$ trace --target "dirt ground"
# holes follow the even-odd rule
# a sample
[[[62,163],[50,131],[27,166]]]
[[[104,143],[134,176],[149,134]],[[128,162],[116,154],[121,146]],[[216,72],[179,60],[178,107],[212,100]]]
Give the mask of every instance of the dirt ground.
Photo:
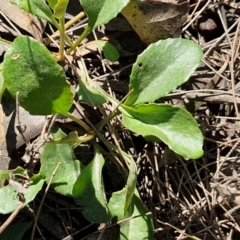
[[[204,52],[204,57],[199,67],[187,83],[158,101],[185,107],[195,117],[204,136],[204,154],[202,158],[197,160],[185,159],[175,154],[162,143],[147,142],[141,137],[137,137],[126,131],[119,131],[115,136],[126,153],[133,150],[138,170],[138,190],[143,201],[148,207],[154,218],[155,237],[160,240],[181,239],[218,239],[222,240],[231,239],[240,239],[240,162],[239,158],[240,144],[239,134],[240,128],[239,120],[240,88],[239,74],[240,22],[240,1],[210,0],[195,1],[191,0],[188,22],[183,25],[181,32],[181,37],[191,40],[200,45]],[[124,18],[120,15],[115,19],[105,26],[96,30],[90,37],[95,38],[107,37],[118,49],[120,53],[119,61],[112,63],[104,62],[99,53],[90,51],[83,54],[91,76],[96,79],[102,87],[121,99],[126,95],[131,65],[137,57],[146,47]],[[98,238],[101,231],[98,225],[87,222],[81,215],[81,210],[72,199],[61,196],[50,190],[45,201],[38,223],[39,227],[35,239],[116,239],[117,226],[110,228],[104,235]],[[6,20],[9,16],[4,17],[0,14],[0,23],[8,26],[9,31],[3,33],[0,27],[1,36],[11,40],[16,36],[13,25],[23,34],[28,34],[15,23],[9,24]],[[83,106],[87,117],[95,124],[101,116],[100,112],[88,106]],[[31,221],[33,216],[30,209],[25,209],[16,217],[15,222],[24,220]],[[81,10],[75,0],[71,2],[66,19],[70,19]],[[17,148],[11,149],[21,162],[21,157],[25,155],[26,148],[23,141]],[[82,31],[85,22],[81,22],[69,31],[73,39]],[[91,157],[91,152],[87,146],[82,146],[75,154],[84,154],[85,159]],[[42,191],[33,204],[32,208],[37,210],[43,194]],[[44,38],[54,30],[47,24],[43,34]],[[29,138],[34,138],[41,133],[41,129],[36,130]],[[30,239],[31,229],[25,234],[23,239]],[[74,78],[70,70],[65,69],[69,78]],[[0,216],[0,222],[4,222],[7,216]],[[50,50],[54,52],[57,48],[52,44]],[[4,49],[0,48],[0,54],[4,55]],[[111,108],[107,104],[104,109]],[[60,123],[63,128],[65,123]]]

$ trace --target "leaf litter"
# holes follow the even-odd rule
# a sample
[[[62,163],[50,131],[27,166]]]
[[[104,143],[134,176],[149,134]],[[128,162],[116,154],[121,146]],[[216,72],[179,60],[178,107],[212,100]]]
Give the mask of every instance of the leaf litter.
[[[199,44],[204,51],[204,57],[201,65],[188,82],[160,101],[166,103],[172,103],[178,106],[183,106],[195,116],[205,137],[204,155],[201,159],[190,161],[178,156],[162,143],[155,143],[147,142],[140,137],[131,135],[127,130],[115,131],[121,125],[121,119],[117,119],[109,125],[109,129],[105,129],[105,137],[112,136],[113,142],[116,138],[124,150],[135,156],[138,176],[138,188],[141,198],[153,214],[156,239],[184,239],[189,234],[200,239],[239,239],[240,232],[239,205],[240,188],[239,177],[240,172],[239,149],[239,114],[238,105],[240,101],[239,90],[239,28],[239,7],[237,2],[218,2],[210,1],[191,1],[190,8],[190,17],[182,29],[182,36]],[[107,24],[104,31],[95,31],[91,37],[97,40],[106,37],[117,45],[121,53],[126,53],[119,61],[114,63],[105,61],[98,49],[91,49],[90,53],[84,56],[89,75],[101,86],[120,99],[126,94],[129,76],[129,69],[128,65],[134,62],[137,55],[144,50],[144,46],[133,31],[116,33],[108,30]],[[77,208],[70,198],[60,196],[54,192],[49,192],[39,221],[41,232],[45,229],[49,230],[49,235],[64,239],[74,233],[78,233],[78,239],[89,239],[92,232],[98,237],[101,230],[98,225],[87,223],[81,215],[81,208]],[[83,110],[90,122],[94,122],[100,117],[99,112],[86,106],[82,106]],[[84,144],[80,152],[81,158],[88,158],[92,151]],[[73,36],[78,35],[83,26],[80,21],[75,29],[69,29]],[[101,112],[107,115],[112,106],[104,103],[104,108],[98,108]],[[67,233],[63,231],[58,218],[54,217],[56,213],[63,220]],[[43,221],[52,222],[58,227],[54,228],[45,225]],[[18,149],[17,154],[24,155],[24,147]],[[66,72],[74,78],[74,74],[66,67]],[[58,118],[58,120],[62,126],[69,124]],[[84,226],[86,230],[80,230],[79,225]],[[26,216],[30,213],[23,212],[21,216]],[[51,34],[50,26],[46,33]],[[41,134],[39,128],[37,134]],[[115,229],[113,225],[112,235]]]

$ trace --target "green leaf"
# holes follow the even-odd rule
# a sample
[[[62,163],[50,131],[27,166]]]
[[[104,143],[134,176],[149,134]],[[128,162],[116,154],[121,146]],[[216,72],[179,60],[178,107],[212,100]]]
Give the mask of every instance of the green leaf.
[[[38,17],[48,21],[55,25],[57,27],[56,21],[52,13],[45,0],[11,0],[11,3],[18,5],[19,7],[28,12]]]
[[[9,180],[10,179],[10,175],[8,170],[6,171],[4,171],[0,170],[0,181],[5,180]],[[1,188],[2,183],[0,186]]]
[[[113,0],[115,1],[109,0],[80,0],[80,2],[82,6],[86,12],[88,16],[88,21],[89,19],[88,26],[92,29],[93,29],[100,25],[108,23],[110,20],[116,17],[118,13],[120,13],[123,8],[128,4],[129,0]]]
[[[105,58],[111,61],[113,61],[113,62],[118,60],[119,56],[118,50],[117,50],[115,46],[114,46],[110,43],[106,41],[98,40],[94,41],[94,43],[95,43],[101,47],[103,51]]]
[[[85,142],[89,141],[89,136],[84,135],[82,136],[78,136],[78,132],[77,131],[73,131],[69,133],[68,134],[66,137],[54,139],[53,142],[57,144],[71,144],[71,145],[73,149],[75,148],[82,143]]]
[[[51,186],[57,192],[63,195],[68,196],[72,196],[72,192],[73,186],[79,175],[81,171],[81,166],[79,161],[74,159],[73,150],[73,144],[69,143],[57,144],[54,142],[48,142],[44,144],[43,152],[40,154],[41,164],[40,174],[45,178],[47,183],[49,182],[52,175],[58,163],[60,163],[60,166],[57,171],[52,181]],[[54,138],[62,138],[66,137],[66,134],[62,132],[59,128],[53,128],[54,133],[52,134]]]
[[[133,212],[131,216],[133,218],[127,220],[120,223],[120,240],[132,240],[130,239],[139,240],[144,240],[142,239],[149,240],[154,240],[153,227],[153,222],[152,215],[144,215],[150,211],[146,208],[146,207],[142,202],[136,190],[133,196],[132,202],[133,208]]]
[[[195,159],[201,157],[203,153],[202,147],[203,145],[203,137],[201,131],[200,131],[194,118],[185,110],[181,108],[175,106],[164,104],[142,104],[135,107],[127,107],[123,105],[124,109],[128,112],[129,115],[123,113],[123,122],[124,126],[136,133],[140,134],[144,136],[154,136],[160,139],[168,145],[171,150],[184,157]]]
[[[6,88],[6,82],[4,80],[2,72],[3,63],[1,63],[0,66],[0,102],[1,102],[3,94]]]
[[[48,3],[51,9],[54,10],[54,8],[58,2],[58,0],[47,0]]]
[[[7,89],[14,98],[19,91],[19,104],[33,115],[48,115],[58,113],[64,115],[66,115],[72,104],[73,95],[67,82],[63,70],[56,62],[53,57],[43,44],[40,43],[29,37],[23,36],[18,36],[5,54],[4,61],[3,75],[7,85]]]
[[[102,168],[105,161],[100,151],[98,146],[95,146],[95,153],[94,158],[84,169],[79,176],[73,188],[73,193],[72,193],[76,203],[83,206],[83,214],[86,219],[92,222],[101,223],[110,221],[112,217],[108,208],[102,178]]]
[[[85,73],[84,68],[81,62],[80,61],[78,62],[81,69],[81,76],[80,74],[81,79],[77,91],[79,99],[80,100],[87,103],[94,105],[100,105],[106,102],[106,98],[96,89],[90,86],[86,79],[87,79],[87,77]]]
[[[106,100],[104,96],[96,89],[95,89],[88,84],[87,82],[81,81],[78,88],[77,92],[80,100],[87,103],[94,105],[101,105],[106,102]]]
[[[129,158],[130,163],[129,170],[129,174],[126,186],[121,190],[113,193],[108,205],[111,212],[113,216],[117,216],[119,221],[125,217],[131,203],[132,199],[136,186],[137,175],[136,172],[136,165],[134,161],[130,156]]]
[[[7,240],[11,239],[18,240],[22,240],[23,238],[24,233],[31,227],[32,223],[33,222],[20,222],[9,226],[0,236],[0,240]]]
[[[130,83],[129,87],[130,93],[124,104],[127,105],[136,105],[140,103],[152,102],[166,95],[188,80],[199,64],[203,55],[201,48],[191,41],[184,39],[168,39],[166,40],[161,40],[149,46],[137,59],[133,66],[130,78]]]
[[[49,4],[49,5],[54,12],[54,16],[58,19],[63,18],[65,14],[69,0],[47,0]]]
[[[1,188],[0,189],[0,197],[1,201],[0,208],[0,213],[3,214],[7,214],[12,212],[17,208],[19,201],[19,194],[17,190],[11,185],[10,184]],[[24,205],[25,206],[34,199],[39,191],[41,190],[44,183],[45,182],[39,174],[36,175],[33,175],[30,180],[30,184],[27,189],[26,187],[26,192],[24,195],[25,200]]]
[[[30,180],[30,185],[27,189],[27,193],[25,195],[25,206],[30,202],[34,200],[38,192],[42,189],[43,185],[45,182],[45,181],[40,174],[36,174],[32,176]]]
[[[0,199],[2,200],[0,206],[0,213],[3,214],[7,214],[12,212],[17,208],[19,200],[18,197],[18,192],[10,185],[8,185],[1,188],[0,189]]]
[[[0,170],[0,181],[4,180],[8,180],[10,179],[12,175],[17,174],[24,175],[25,170],[22,167],[18,166],[17,168],[10,170],[4,170],[6,171]]]
[[[58,0],[58,3],[55,5],[54,10],[54,16],[59,19],[64,17],[65,15],[66,10],[68,5],[69,0]]]

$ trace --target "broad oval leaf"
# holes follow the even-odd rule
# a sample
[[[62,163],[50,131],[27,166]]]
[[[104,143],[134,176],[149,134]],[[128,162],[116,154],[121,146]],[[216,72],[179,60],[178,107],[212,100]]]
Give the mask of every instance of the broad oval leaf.
[[[202,147],[203,145],[203,137],[201,131],[200,131],[194,118],[185,110],[181,108],[175,106],[164,104],[142,104],[135,107],[123,107],[128,113],[129,115],[123,113],[123,123],[125,127],[136,133],[140,134],[144,136],[154,136],[166,143],[169,147],[171,149],[178,154],[184,157],[195,159],[201,157],[203,153]]]
[[[58,163],[61,163],[51,183],[51,187],[57,192],[63,195],[68,196],[72,196],[72,192],[73,186],[79,175],[81,171],[81,165],[79,161],[74,159],[73,150],[73,144],[71,143],[56,144],[55,142],[48,142],[44,144],[43,151],[40,156],[41,162],[41,166],[40,173],[45,179],[48,184],[56,167]],[[65,133],[55,126],[52,130],[52,134],[54,138],[62,138],[67,137]]]
[[[83,206],[83,214],[86,219],[92,222],[101,223],[110,221],[112,217],[107,205],[102,178],[102,168],[105,161],[98,147],[95,147],[95,153],[94,158],[83,170],[79,176],[73,188],[73,192],[72,193],[76,203]]]
[[[19,36],[14,41],[6,53],[4,58],[3,75],[9,91],[14,98],[18,92],[20,105],[33,115],[48,115],[58,113],[64,115],[66,115],[72,104],[73,95],[70,89],[70,85],[66,81],[65,75],[62,68],[58,65],[53,57],[44,45],[29,37],[23,36]]]
[[[124,104],[127,105],[136,105],[140,103],[152,102],[166,95],[188,80],[199,64],[203,55],[201,48],[191,41],[184,39],[168,39],[166,40],[161,40],[149,46],[137,59],[133,66],[130,78],[130,83],[129,87],[130,93]]]
[[[130,0],[81,0],[79,1],[86,12],[88,16],[88,26],[92,29],[93,29],[100,25],[108,23],[110,20],[117,16],[117,14],[121,12],[122,9],[127,5]]]
[[[58,26],[58,25],[52,13],[45,0],[11,0],[11,3],[18,5],[20,8],[38,17],[48,21],[55,25],[57,28]]]

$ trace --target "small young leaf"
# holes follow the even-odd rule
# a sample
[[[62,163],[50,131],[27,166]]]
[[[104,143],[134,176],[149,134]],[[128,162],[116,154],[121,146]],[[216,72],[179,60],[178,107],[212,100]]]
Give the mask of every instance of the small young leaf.
[[[112,217],[108,208],[106,199],[104,189],[102,178],[102,168],[104,164],[105,160],[100,152],[99,147],[95,146],[95,153],[94,158],[91,163],[86,166],[79,176],[73,188],[72,194],[74,198],[76,203],[83,206],[83,214],[86,219],[92,222],[101,223],[110,221]]]
[[[0,170],[0,181],[3,180],[8,180],[10,179],[12,175],[17,174],[24,175],[25,171],[22,167],[18,166],[17,168],[10,170],[4,170],[6,171]]]
[[[66,137],[54,139],[53,142],[57,144],[71,144],[73,149],[75,148],[82,143],[85,142],[89,141],[89,138],[84,135],[82,136],[78,136],[78,132],[76,131],[71,131]]]
[[[62,18],[63,17],[64,17],[67,7],[69,0],[47,0],[49,4],[49,5],[54,12],[54,16],[58,19]]]
[[[45,0],[11,0],[11,3],[18,5],[19,7],[28,12],[40,18],[41,18],[50,22],[56,26],[56,21],[50,9],[46,3]]]
[[[185,39],[169,39],[165,40],[161,40],[149,46],[142,54],[138,56],[137,60],[133,66],[131,75],[130,76],[130,81],[129,90],[131,91],[124,104],[127,105],[136,105],[140,103],[152,102],[166,95],[188,80],[199,64],[203,55],[201,48],[197,44]]]
[[[80,162],[74,158],[73,153],[73,144],[69,143],[57,144],[53,142],[48,142],[44,144],[43,152],[42,152],[40,157],[41,161],[41,165],[40,174],[45,178],[47,183],[48,183],[56,167],[59,162],[61,163],[58,170],[55,175],[51,184],[55,191],[63,195],[68,196],[72,196],[72,192],[73,186],[79,175],[81,170]],[[67,135],[60,130],[60,129],[55,127],[52,131],[54,131],[53,138],[63,138]]]
[[[115,46],[114,46],[110,43],[106,41],[98,40],[93,42],[95,43],[101,47],[103,51],[105,58],[111,61],[113,61],[113,62],[118,60],[119,56],[118,50],[117,50]]]
[[[137,175],[136,172],[136,165],[134,161],[130,156],[129,158],[130,163],[129,170],[129,174],[126,186],[121,190],[113,193],[111,198],[110,198],[108,206],[113,216],[117,216],[117,219],[120,220],[126,217],[126,213],[132,201],[132,199],[136,186]]]
[[[142,202],[136,190],[134,196],[133,194],[132,202],[133,212],[131,215],[132,218],[127,219],[127,220],[120,223],[120,240],[125,240],[129,239],[140,240],[146,239],[147,240],[154,240],[153,223],[152,215],[144,215],[150,211],[146,208],[146,207]]]
[[[181,108],[170,105],[164,104],[142,104],[135,107],[123,107],[128,113],[129,115],[123,113],[123,122],[124,126],[136,133],[140,134],[144,136],[154,136],[160,139],[168,145],[171,150],[184,157],[195,159],[201,157],[203,153],[202,147],[203,145],[203,137],[201,131],[200,131],[194,118],[185,110]]]
[[[119,14],[123,8],[127,5],[130,0],[81,0],[79,1],[86,12],[88,16],[88,21],[89,19],[88,26],[92,29],[93,29],[100,25],[108,23],[110,20],[117,16],[118,12]]]
[[[47,0],[48,3],[51,9],[54,10],[54,8],[58,2],[58,0]]]
[[[58,19],[62,18],[66,15],[65,14],[69,0],[59,0],[54,9],[54,16]]]
[[[6,53],[4,59],[3,75],[7,85],[7,89],[14,98],[19,91],[19,104],[33,115],[48,115],[58,113],[64,115],[66,115],[72,104],[73,95],[67,82],[63,70],[56,62],[48,50],[40,43],[29,37],[23,36],[19,36],[14,41]]]
[[[9,170],[6,171],[0,170],[0,181],[5,180],[9,180],[10,179],[10,175]],[[1,188],[1,184],[0,186]]]

